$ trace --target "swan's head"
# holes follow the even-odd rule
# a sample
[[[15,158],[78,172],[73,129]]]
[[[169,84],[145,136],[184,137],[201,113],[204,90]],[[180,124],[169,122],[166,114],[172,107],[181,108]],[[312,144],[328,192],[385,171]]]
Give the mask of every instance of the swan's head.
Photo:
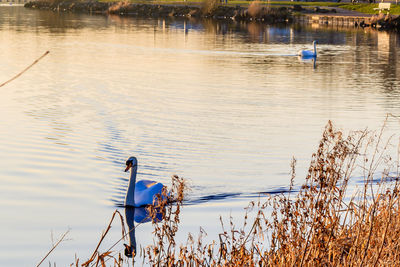
[[[125,256],[129,257],[130,258],[131,258],[136,255],[136,248],[134,246],[130,246],[126,244],[124,244],[125,248],[124,252]]]
[[[130,167],[131,168],[137,167],[137,161],[136,157],[130,157],[126,162],[126,167],[125,172],[129,171]]]

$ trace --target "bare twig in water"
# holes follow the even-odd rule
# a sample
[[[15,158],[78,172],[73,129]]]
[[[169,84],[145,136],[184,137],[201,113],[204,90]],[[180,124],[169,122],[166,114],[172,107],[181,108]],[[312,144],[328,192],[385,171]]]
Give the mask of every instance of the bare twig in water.
[[[125,236],[125,231],[126,233],[124,226],[124,221],[123,217],[118,210],[115,210],[112,217],[106,230],[103,234],[97,246],[89,260],[82,264],[82,266],[88,266],[96,257],[97,254],[99,256],[98,259],[99,260],[104,261],[104,257],[109,255],[98,254],[98,250],[101,244],[108,232],[111,228],[111,226],[116,214],[118,214],[121,221],[122,227],[122,236]]]
[[[51,253],[64,239],[67,234],[68,234],[70,230],[68,229],[61,237],[57,242],[51,249],[43,258],[36,266],[36,267],[40,266],[43,262]]]
[[[7,84],[14,80],[20,76],[28,70],[33,66],[36,64],[43,58],[50,53],[50,51],[46,51],[44,54],[37,59],[30,65],[27,67],[22,71],[12,78],[5,82],[1,84],[0,83],[0,87],[2,87]]]

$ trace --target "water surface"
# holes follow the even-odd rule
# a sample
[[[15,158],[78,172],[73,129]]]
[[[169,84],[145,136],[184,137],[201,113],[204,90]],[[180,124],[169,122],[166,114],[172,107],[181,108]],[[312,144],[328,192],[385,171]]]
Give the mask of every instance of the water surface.
[[[125,159],[133,155],[139,159],[139,177],[169,184],[171,175],[177,174],[188,179],[191,185],[188,202],[182,213],[182,241],[187,232],[197,233],[201,224],[211,237],[220,230],[218,215],[242,217],[244,207],[262,192],[279,193],[288,189],[290,161],[294,155],[298,160],[299,185],[327,121],[332,119],[339,129],[348,130],[380,127],[387,113],[400,114],[398,66],[399,36],[385,32],[303,26],[271,26],[267,25],[143,19],[53,13],[1,6],[0,13],[0,82],[7,80],[30,64],[48,49],[51,53],[21,77],[0,89],[0,209],[0,266],[30,266],[38,262],[59,235],[70,227],[69,239],[61,244],[48,260],[60,266],[68,265],[74,261],[75,254],[83,260],[89,257],[114,210],[123,203],[128,177],[123,171]],[[310,48],[314,38],[319,41],[319,54],[317,63],[300,61],[295,55],[299,49]],[[146,224],[137,229],[136,234],[139,245],[150,244],[151,225]],[[393,134],[400,129],[397,119],[389,119],[388,132]],[[118,239],[119,229],[117,225],[106,244],[111,244]]]

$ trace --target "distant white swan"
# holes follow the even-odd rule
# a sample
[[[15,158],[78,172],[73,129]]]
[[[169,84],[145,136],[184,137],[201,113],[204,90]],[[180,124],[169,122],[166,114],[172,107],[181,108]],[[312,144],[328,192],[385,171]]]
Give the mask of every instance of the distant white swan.
[[[163,184],[155,181],[141,180],[136,183],[137,167],[137,159],[134,157],[130,157],[126,162],[126,166],[125,173],[131,168],[131,173],[128,187],[125,200],[125,206],[130,206],[137,207],[154,204],[155,199],[157,194],[162,195]]]
[[[306,50],[300,50],[298,53],[299,56],[303,58],[316,58],[317,56],[317,51],[316,47],[317,41],[313,40],[315,41],[313,41],[314,51]]]

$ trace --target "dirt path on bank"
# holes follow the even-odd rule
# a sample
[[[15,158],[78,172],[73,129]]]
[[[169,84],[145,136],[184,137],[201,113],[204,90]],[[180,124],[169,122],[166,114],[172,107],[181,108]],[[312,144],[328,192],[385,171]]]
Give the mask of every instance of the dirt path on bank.
[[[332,9],[336,10],[336,14],[335,12],[330,12],[326,13],[322,12],[307,12],[304,14],[309,15],[317,15],[334,16],[353,17],[371,17],[375,15],[371,14],[368,14],[354,11],[337,7],[329,7],[329,8],[321,6],[312,6],[311,10],[312,10],[317,7],[318,7],[323,10],[332,10]]]

